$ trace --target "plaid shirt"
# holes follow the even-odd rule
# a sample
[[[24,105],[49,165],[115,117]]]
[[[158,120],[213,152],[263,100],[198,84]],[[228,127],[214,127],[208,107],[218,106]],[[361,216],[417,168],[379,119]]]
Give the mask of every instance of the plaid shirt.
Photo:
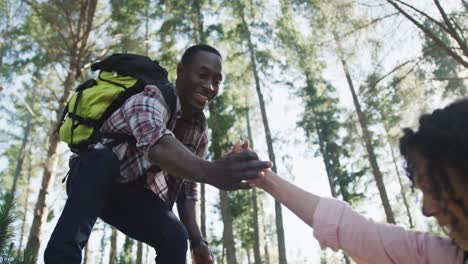
[[[159,89],[151,85],[147,85],[142,92],[129,98],[102,126],[101,132],[108,133],[121,133],[133,135],[136,140],[136,145],[126,142],[113,147],[113,151],[117,155],[121,162],[119,182],[129,182],[143,176],[146,177],[146,186],[166,202],[170,207],[174,204],[181,189],[187,199],[197,200],[197,183],[181,179],[170,175],[150,163],[148,156],[149,149],[163,136],[174,136],[192,152],[201,157],[206,156],[208,139],[207,134],[207,120],[203,113],[188,121],[182,120],[180,103],[178,97],[176,112],[170,121],[170,111]],[[95,147],[104,147],[101,143]]]

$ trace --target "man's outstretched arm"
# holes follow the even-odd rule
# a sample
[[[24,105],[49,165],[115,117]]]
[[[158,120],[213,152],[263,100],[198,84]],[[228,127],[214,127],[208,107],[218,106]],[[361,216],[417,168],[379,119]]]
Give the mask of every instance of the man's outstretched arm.
[[[249,188],[249,185],[243,181],[257,178],[264,169],[271,167],[271,162],[267,161],[259,161],[257,156],[254,152],[248,151],[229,155],[217,161],[210,162],[198,157],[189,150],[173,136],[163,136],[148,150],[148,158],[152,164],[157,165],[163,170],[174,176],[190,180],[209,184],[220,189],[228,190]]]
[[[249,188],[249,185],[242,181],[246,180],[256,178],[262,170],[271,166],[271,162],[263,162],[258,160],[258,156],[253,152],[246,152],[230,155],[214,162],[206,161],[194,154],[181,143],[175,137],[171,131],[167,129],[165,125],[168,121],[170,114],[168,109],[160,92],[156,87],[146,86],[143,92],[130,98],[119,111],[133,136],[135,137],[137,149],[141,150],[151,163],[158,166],[165,171],[174,176],[190,180],[209,184],[220,189],[231,190],[245,188]],[[118,127],[121,124],[113,124]]]

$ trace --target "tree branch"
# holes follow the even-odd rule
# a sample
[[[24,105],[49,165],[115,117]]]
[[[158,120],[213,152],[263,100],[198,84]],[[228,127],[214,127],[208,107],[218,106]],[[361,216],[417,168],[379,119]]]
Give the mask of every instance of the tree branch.
[[[411,5],[400,0],[394,0],[406,6],[415,11],[423,16],[427,18],[431,21],[436,24],[440,27],[445,31],[450,34],[450,31],[445,26],[445,25],[433,18],[426,13],[418,9]]]
[[[468,57],[468,48],[466,42],[463,42],[463,41],[457,33],[457,32],[453,26],[452,27],[452,22],[448,17],[444,10],[440,4],[438,0],[434,0],[434,2],[436,5],[443,19],[449,30],[449,32],[448,32],[455,40],[459,45],[461,48],[463,52],[464,55]]]
[[[426,28],[419,22],[416,20],[399,6],[399,5],[392,0],[385,0],[393,6],[403,15],[414,24],[419,28],[430,38],[441,48],[453,58],[465,67],[468,68],[468,61],[465,60],[451,49],[439,38],[432,32]]]
[[[464,77],[455,77],[439,78],[432,78],[431,80],[439,81],[443,81],[458,80],[464,80],[468,79],[468,76]]]

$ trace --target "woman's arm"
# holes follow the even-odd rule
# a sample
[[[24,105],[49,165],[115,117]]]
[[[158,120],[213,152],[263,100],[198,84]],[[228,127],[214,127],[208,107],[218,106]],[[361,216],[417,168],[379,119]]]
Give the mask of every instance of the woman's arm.
[[[320,200],[319,196],[310,193],[283,179],[269,170],[264,173],[261,179],[259,179],[254,182],[256,186],[264,190],[274,197],[274,198],[287,207],[302,220],[310,226],[313,227],[314,221],[314,215],[318,204]]]
[[[425,233],[409,231],[395,225],[377,223],[362,216],[344,202],[331,198],[324,198],[308,192],[293,184],[283,179],[267,169],[259,178],[248,182],[263,189],[288,208],[308,225],[314,228],[314,236],[320,243],[322,247],[329,247],[336,251],[340,249],[352,257],[359,263],[409,263],[413,264],[420,263],[463,263],[463,252],[446,237],[440,237]],[[239,143],[233,148],[234,152],[239,151]],[[248,144],[244,143],[241,149],[248,149]]]

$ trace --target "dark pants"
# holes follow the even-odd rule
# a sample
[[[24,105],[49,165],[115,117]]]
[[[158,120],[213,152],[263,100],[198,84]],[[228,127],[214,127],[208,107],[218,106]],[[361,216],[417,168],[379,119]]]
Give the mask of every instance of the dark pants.
[[[145,188],[140,181],[122,184],[114,183],[116,178],[119,174],[119,162],[116,156],[108,149],[101,150],[91,150],[81,155],[79,161],[73,167],[67,183],[68,197],[62,213],[52,234],[44,254],[45,264],[80,264],[82,259],[81,252],[87,242],[93,227],[98,217],[130,237],[143,242],[153,247],[157,251],[156,264],[173,264],[186,263],[187,241],[188,237],[186,229],[173,213],[170,207],[151,191]]]

